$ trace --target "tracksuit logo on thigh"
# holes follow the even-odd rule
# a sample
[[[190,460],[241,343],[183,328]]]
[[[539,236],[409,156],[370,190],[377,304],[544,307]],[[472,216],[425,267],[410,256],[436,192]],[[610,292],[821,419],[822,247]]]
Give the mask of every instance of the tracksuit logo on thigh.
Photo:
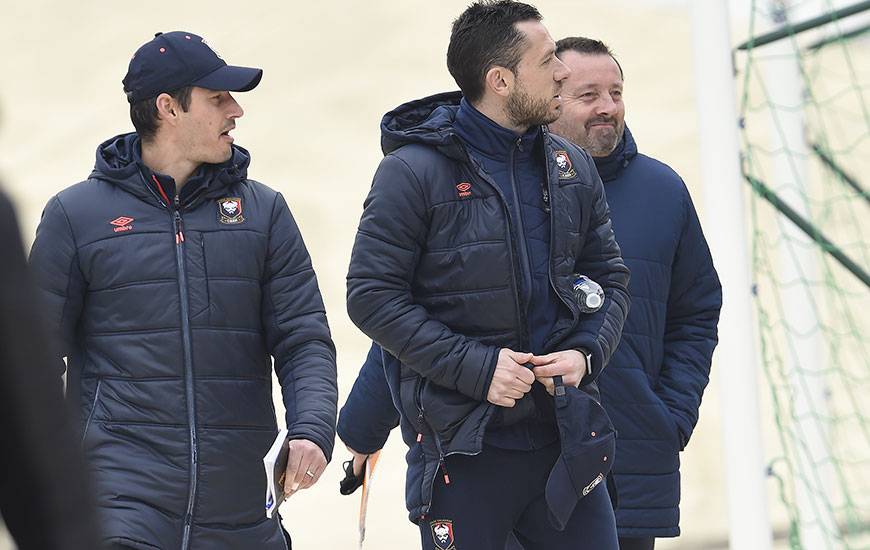
[[[452,520],[439,519],[430,522],[434,543],[437,550],[455,550],[453,524]]]

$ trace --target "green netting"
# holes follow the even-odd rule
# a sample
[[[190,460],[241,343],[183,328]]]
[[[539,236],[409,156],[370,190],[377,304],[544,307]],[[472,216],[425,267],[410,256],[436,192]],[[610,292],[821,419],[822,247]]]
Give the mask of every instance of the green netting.
[[[784,38],[735,52],[741,98],[742,160],[744,174],[753,187],[750,202],[755,300],[761,344],[761,355],[776,432],[767,434],[770,474],[775,477],[780,513],[787,519],[790,547],[810,549],[870,548],[870,336],[870,290],[866,284],[870,265],[870,107],[870,34],[867,29],[869,11],[842,19],[833,15],[846,4],[827,1],[775,2],[755,0],[747,36],[759,37],[775,29],[791,29]],[[804,32],[794,32],[800,22],[827,14],[826,22]],[[802,218],[809,233],[797,228]],[[782,212],[791,208],[791,218]]]

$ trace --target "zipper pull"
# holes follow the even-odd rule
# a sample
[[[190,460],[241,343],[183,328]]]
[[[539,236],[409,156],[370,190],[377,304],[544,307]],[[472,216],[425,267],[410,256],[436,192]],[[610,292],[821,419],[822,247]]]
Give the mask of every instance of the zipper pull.
[[[176,228],[176,244],[179,245],[184,242],[183,225],[183,221],[180,214],[176,208],[174,215]]]
[[[417,434],[417,438],[416,439],[417,443],[423,442],[422,441],[423,437],[423,435],[421,432]]]
[[[444,479],[445,485],[449,485],[451,483],[450,480],[445,461],[443,457],[442,456],[439,460],[439,465],[443,473],[443,477]]]
[[[516,145],[519,151],[523,152],[522,141],[522,137],[518,137],[516,141]]]

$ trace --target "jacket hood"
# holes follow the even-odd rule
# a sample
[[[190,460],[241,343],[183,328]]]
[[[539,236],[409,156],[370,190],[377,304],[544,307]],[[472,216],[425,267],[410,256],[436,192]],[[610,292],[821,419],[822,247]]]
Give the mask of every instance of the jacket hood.
[[[462,98],[462,92],[456,91],[442,93],[405,103],[385,114],[381,122],[381,145],[384,156],[409,143],[419,143],[433,146],[455,157],[461,148],[452,126]]]
[[[604,157],[593,157],[594,162],[601,178],[605,182],[611,181],[617,178],[625,168],[637,154],[637,146],[627,125],[622,138],[613,151],[608,155]]]
[[[146,178],[143,170],[147,170],[141,160],[141,140],[136,132],[119,135],[109,139],[97,146],[95,166],[90,177],[112,183],[138,196],[151,198],[151,194],[144,185]],[[233,144],[231,158],[220,164],[202,164],[190,180],[203,180],[195,186],[207,188],[205,195],[211,195],[213,191],[218,191],[230,184],[243,180],[247,177],[247,168],[250,163],[250,154],[243,148]]]

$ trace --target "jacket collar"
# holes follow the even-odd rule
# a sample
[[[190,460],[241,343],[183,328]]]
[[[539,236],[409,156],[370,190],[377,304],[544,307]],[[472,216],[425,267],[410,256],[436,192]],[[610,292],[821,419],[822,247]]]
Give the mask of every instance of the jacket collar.
[[[141,161],[141,141],[135,132],[112,137],[97,148],[95,167],[91,174],[92,178],[104,180],[117,186],[147,202],[154,203],[165,193],[171,200],[175,192],[175,185],[171,177],[153,172]],[[232,157],[222,164],[202,164],[183,188],[180,198],[183,204],[189,204],[200,197],[209,198],[222,194],[227,187],[246,178],[251,155],[244,149],[234,145]],[[163,191],[156,185],[155,178],[159,181]]]
[[[629,129],[626,125],[622,138],[613,151],[608,155],[604,157],[592,157],[600,176],[604,182],[612,181],[619,177],[622,172],[637,154],[637,146]]]
[[[517,133],[500,125],[488,118],[463,98],[460,103],[454,123],[455,132],[465,144],[479,153],[494,160],[506,160],[514,148],[519,145],[520,151],[527,153],[531,152],[536,141],[541,134],[541,126],[534,126],[523,134]]]

